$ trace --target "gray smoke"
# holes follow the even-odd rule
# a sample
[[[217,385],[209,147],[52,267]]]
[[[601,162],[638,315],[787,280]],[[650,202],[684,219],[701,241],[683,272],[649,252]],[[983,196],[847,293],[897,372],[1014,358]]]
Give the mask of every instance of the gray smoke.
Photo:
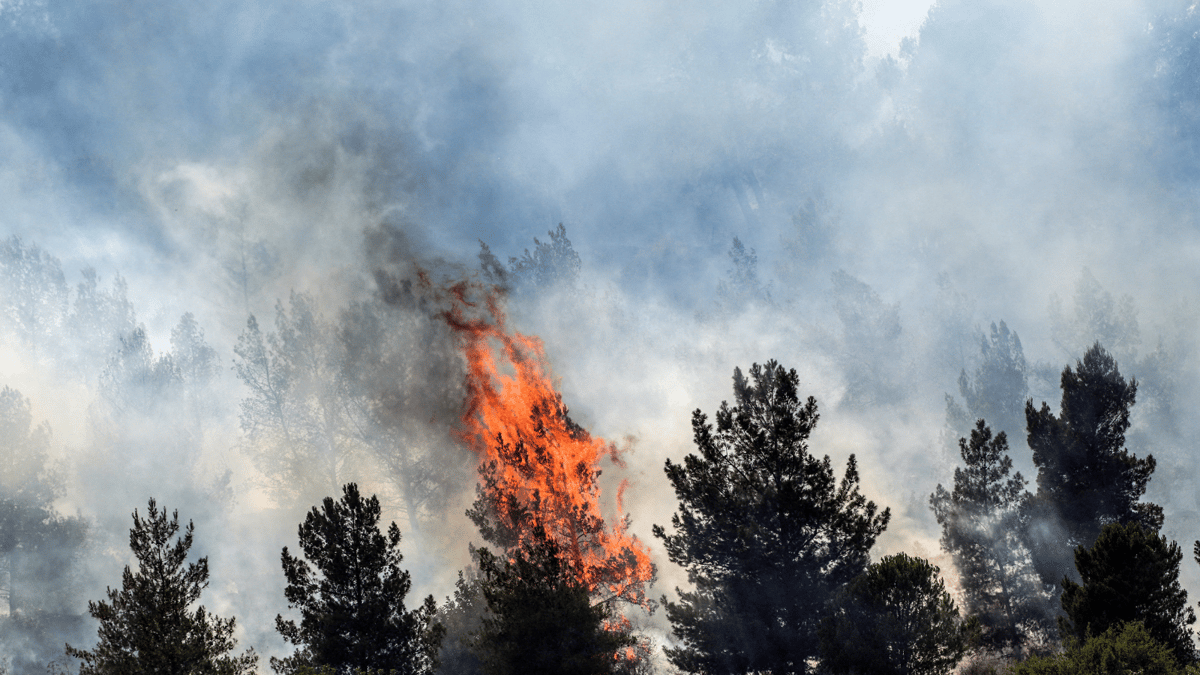
[[[732,369],[773,358],[798,371],[823,412],[811,445],[839,465],[856,452],[868,497],[894,510],[878,552],[928,556],[952,576],[927,499],[958,462],[952,441],[980,410],[996,410],[996,424],[1020,425],[1017,397],[1058,404],[1058,373],[1098,339],[1140,383],[1130,449],[1159,459],[1149,498],[1166,507],[1166,533],[1186,546],[1195,532],[1196,406],[1198,247],[1197,16],[1184,2],[939,2],[902,45],[869,42],[857,3],[584,2],[566,5],[502,2],[38,2],[0,4],[0,383],[28,398],[33,423],[50,427],[48,461],[63,478],[55,513],[87,520],[93,548],[79,554],[77,611],[120,579],[130,512],[151,497],[197,523],[196,553],[210,556],[209,609],[238,618],[243,643],[268,656],[286,652],[272,625],[285,608],[278,557],[307,509],[351,479],[378,493],[403,531],[417,597],[449,594],[475,534],[463,514],[473,495],[474,458],[449,435],[461,410],[462,363],[429,288],[464,279],[505,283],[511,327],[542,338],[571,415],[593,433],[628,445],[627,468],[605,467],[605,481],[632,480],[624,504],[643,540],[676,508],[662,465],[691,451],[690,413],[729,398]],[[1021,429],[1008,429],[1017,470],[1034,477]],[[662,593],[687,580],[657,552]],[[1200,592],[1200,569],[1185,563],[1184,586]],[[1020,336],[1018,363],[1003,331]]]

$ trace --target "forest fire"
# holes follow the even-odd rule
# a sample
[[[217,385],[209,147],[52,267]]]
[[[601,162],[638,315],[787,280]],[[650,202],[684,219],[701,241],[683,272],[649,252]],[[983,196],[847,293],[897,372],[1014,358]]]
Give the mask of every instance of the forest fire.
[[[629,518],[621,515],[621,496],[627,483],[623,480],[617,494],[617,519],[610,526],[602,516],[598,466],[604,457],[622,467],[621,450],[611,442],[593,436],[573,422],[552,383],[541,339],[508,330],[498,296],[461,283],[451,288],[453,307],[443,317],[462,339],[467,365],[467,404],[457,436],[482,457],[480,499],[471,513],[488,540],[509,550],[526,542],[541,528],[566,552],[568,565],[592,593],[605,601],[618,598],[648,608],[645,586],[656,574],[646,545],[628,532]],[[479,302],[468,296],[474,290],[483,296]]]

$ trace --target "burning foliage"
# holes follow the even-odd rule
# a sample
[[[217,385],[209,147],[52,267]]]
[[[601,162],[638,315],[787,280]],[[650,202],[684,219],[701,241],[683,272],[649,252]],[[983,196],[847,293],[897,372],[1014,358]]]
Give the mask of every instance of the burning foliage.
[[[462,341],[462,349],[467,362],[466,404],[456,436],[481,456],[479,497],[469,514],[489,542],[510,551],[530,544],[534,531],[542,528],[563,552],[566,565],[590,590],[593,596],[606,601],[618,598],[649,609],[644,587],[656,576],[646,545],[629,533],[629,517],[620,515],[623,481],[617,497],[618,516],[610,526],[601,510],[600,464],[605,458],[621,467],[621,451],[615,444],[594,436],[572,421],[559,393],[555,390],[541,340],[508,329],[497,293],[461,282],[451,288],[452,304],[443,316]]]

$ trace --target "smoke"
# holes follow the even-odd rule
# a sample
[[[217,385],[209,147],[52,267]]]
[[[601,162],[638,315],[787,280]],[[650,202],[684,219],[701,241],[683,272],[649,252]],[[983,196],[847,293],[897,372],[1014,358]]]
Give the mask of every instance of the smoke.
[[[937,483],[948,484],[958,458],[947,440],[946,394],[961,402],[959,373],[988,373],[980,344],[1002,320],[1023,345],[1029,397],[1057,405],[1059,372],[1099,339],[1140,384],[1130,448],[1159,459],[1149,498],[1166,507],[1166,534],[1187,543],[1195,513],[1195,385],[1197,306],[1195,13],[1180,2],[938,2],[911,31],[882,24],[887,8],[875,3],[700,3],[364,2],[28,2],[0,4],[0,231],[6,238],[0,375],[53,430],[49,454],[68,476],[58,512],[88,518],[100,548],[89,556],[79,604],[118,582],[130,512],[151,497],[197,523],[195,552],[211,557],[210,610],[237,615],[243,642],[268,656],[284,652],[271,621],[286,610],[277,556],[314,498],[354,479],[378,493],[402,528],[418,596],[446,596],[476,534],[463,514],[473,495],[474,459],[451,435],[462,399],[463,368],[456,341],[418,286],[481,278],[480,241],[506,266],[563,222],[579,272],[516,288],[507,297],[511,326],[541,339],[571,417],[599,438],[628,439],[627,469],[605,469],[607,495],[629,478],[624,506],[659,567],[658,594],[687,581],[657,550],[649,526],[668,523],[676,505],[661,466],[691,451],[690,413],[729,399],[732,369],[774,358],[795,369],[823,415],[810,443],[840,466],[857,454],[867,496],[894,512],[877,552],[930,556],[951,575],[927,501]],[[253,418],[271,392],[250,386],[249,317],[257,323],[265,367],[288,373],[287,412]],[[1034,477],[1021,430],[1008,430],[1017,470]],[[1200,592],[1200,570],[1184,565],[1184,586]],[[194,368],[200,346],[212,350],[207,370]],[[281,448],[299,453],[278,469]]]

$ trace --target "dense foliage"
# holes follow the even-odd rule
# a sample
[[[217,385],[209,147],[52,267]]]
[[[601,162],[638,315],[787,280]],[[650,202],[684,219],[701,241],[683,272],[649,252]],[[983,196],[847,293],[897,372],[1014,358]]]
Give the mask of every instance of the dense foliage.
[[[1195,671],[1181,667],[1168,647],[1155,640],[1140,622],[1130,622],[1109,627],[1104,633],[1069,642],[1067,648],[1063,653],[1051,656],[1034,656],[1016,665],[1008,672],[1012,675],[1128,675],[1135,673],[1142,675],[1181,675]]]
[[[974,620],[964,621],[939,574],[939,569],[927,561],[901,553],[884,558],[850,583],[839,595],[835,612],[820,626],[822,669],[836,675],[852,675],[856,673],[871,673],[879,675],[946,675],[958,664],[976,636],[979,627]]]
[[[635,643],[634,637],[609,627],[616,619],[610,602],[592,603],[589,589],[573,574],[557,544],[541,532],[530,543],[511,553],[507,560],[498,557],[485,548],[478,551],[482,595],[490,611],[476,634],[474,649],[481,659],[483,671],[489,675],[600,675],[613,672]]]
[[[721,404],[713,427],[699,409],[692,415],[697,453],[686,456],[682,465],[667,460],[666,472],[679,500],[679,512],[672,517],[673,535],[657,525],[654,532],[663,542],[669,558],[686,569],[694,590],[678,591],[679,601],[664,600],[667,615],[680,642],[665,651],[674,665],[687,672],[808,672],[810,660],[819,657],[817,626],[837,591],[867,568],[870,549],[891,516],[861,495],[855,458],[851,455],[841,482],[836,480],[829,456],[818,458],[808,451],[808,438],[818,419],[815,399],[800,400],[797,374],[773,361],[751,367],[748,379],[736,368],[733,380],[736,405]]]
[[[1065,575],[1077,579],[1071,556],[1076,546],[1091,546],[1105,524],[1136,522],[1156,531],[1164,521],[1160,506],[1141,501],[1157,463],[1152,454],[1140,459],[1125,449],[1125,434],[1130,425],[1130,411],[1136,399],[1137,383],[1122,377],[1115,359],[1097,342],[1073,367],[1064,368],[1061,378],[1062,399],[1057,416],[1044,401],[1038,410],[1030,400],[1026,406],[1028,442],[1038,469],[1037,491],[1029,505],[1028,539],[1035,564],[1044,581],[1057,584]]]
[[[1082,640],[1129,622],[1139,622],[1153,639],[1168,648],[1179,663],[1190,663],[1196,658],[1191,626],[1197,619],[1187,603],[1187,593],[1179,584],[1179,569],[1182,553],[1178,544],[1136,523],[1112,524],[1105,527],[1093,546],[1075,548],[1076,566],[1083,584],[1063,579],[1062,607],[1067,616],[1059,620],[1064,634]]]
[[[849,454],[843,476],[807,446],[818,421],[816,401],[799,396],[799,375],[773,361],[734,373],[734,398],[710,418],[693,413],[695,452],[664,467],[679,502],[670,525],[653,530],[689,582],[663,603],[673,632],[660,641],[638,628],[656,605],[644,596],[656,569],[598,458],[620,463],[627,446],[598,438],[570,417],[542,342],[504,327],[508,299],[543,309],[590,298],[580,262],[562,226],[506,266],[483,245],[480,277],[441,288],[430,274],[379,270],[375,288],[333,313],[318,294],[298,293],[277,304],[271,327],[250,318],[233,349],[233,374],[190,312],[170,332],[170,351],[155,351],[150,340],[170,324],[141,325],[119,275],[106,286],[92,269],[72,291],[53,257],[14,238],[0,244],[0,340],[33,364],[97,396],[87,407],[85,451],[59,463],[48,423],[34,424],[32,402],[9,387],[0,394],[0,672],[54,672],[246,673],[255,666],[254,651],[234,657],[234,623],[196,606],[208,581],[207,558],[188,559],[194,536],[152,503],[147,519],[134,512],[133,558],[122,587],[89,608],[100,638],[92,650],[78,648],[92,628],[77,598],[117,546],[112,512],[67,516],[67,507],[127,500],[149,480],[198,507],[201,530],[232,525],[230,470],[207,446],[229,447],[216,420],[241,420],[240,445],[279,511],[317,503],[299,527],[300,554],[282,553],[285,589],[275,600],[276,630],[296,651],[271,666],[293,675],[580,673],[940,673],[962,673],[1195,672],[1191,611],[1179,581],[1180,548],[1161,534],[1162,508],[1143,501],[1157,462],[1142,447],[1166,458],[1162,473],[1187,479],[1185,421],[1176,418],[1180,362],[1163,343],[1144,359],[1131,299],[1114,300],[1085,269],[1071,318],[1052,300],[1053,342],[1080,359],[1059,374],[1055,364],[1026,362],[1021,341],[1005,322],[974,330],[967,300],[942,277],[935,342],[947,382],[958,372],[957,398],[947,396],[947,430],[959,467],[928,499],[953,570],[910,555],[874,549],[892,514],[861,495],[857,459]],[[842,375],[838,414],[910,410],[912,332],[897,305],[846,271],[831,274],[829,340]],[[491,550],[477,548],[441,612],[430,598],[414,610],[404,608],[412,578],[401,567],[399,527],[379,528],[384,510],[408,518],[423,578],[460,539],[438,531],[449,508],[461,508],[473,474],[480,479],[468,515]],[[734,236],[727,278],[716,287],[716,314],[699,308],[697,321],[734,329],[742,319],[785,308],[753,249]],[[219,600],[223,612],[261,607],[262,596],[231,578]],[[1037,472],[1036,495],[1014,469],[1023,425]],[[369,236],[381,258],[404,257],[383,229]],[[220,565],[247,559],[258,531]],[[1057,389],[1062,397],[1058,409],[1028,399]],[[226,384],[241,383],[240,405],[221,396]],[[474,381],[476,364],[507,359]],[[477,330],[476,351],[464,347],[463,330]],[[263,640],[258,622],[238,638]],[[372,481],[366,499],[350,476]],[[489,394],[490,418],[480,406],[479,391]],[[637,321],[610,315],[625,329]]]
[[[99,642],[93,649],[84,650],[66,646],[67,654],[82,661],[79,675],[247,675],[253,672],[259,658],[251,650],[239,656],[228,655],[237,646],[234,638],[235,620],[215,617],[202,606],[192,609],[209,583],[208,559],[203,557],[192,563],[186,562],[193,542],[194,526],[189,522],[181,537],[171,541],[180,530],[177,510],[168,519],[166,509],[158,510],[154,499],[149,499],[146,518],[133,511],[133,527],[130,531],[130,547],[139,564],[136,572],[127,566],[124,570],[121,589],[108,589],[108,601],[89,602],[89,614],[99,621]]]
[[[342,499],[325,498],[321,507],[314,507],[299,527],[299,541],[306,560],[292,555],[285,546],[280,557],[287,582],[285,593],[290,608],[298,609],[301,615],[300,624],[277,615],[276,628],[288,642],[301,648],[292,658],[271,660],[276,671],[291,672],[300,665],[332,666],[338,673],[348,673],[355,669],[388,669],[404,675],[418,675],[434,671],[442,630],[431,622],[436,609],[431,595],[420,608],[407,611],[403,602],[411,585],[409,572],[401,569],[400,531],[393,522],[385,535],[379,531],[380,506],[377,497],[362,498],[355,483],[344,485]]]

